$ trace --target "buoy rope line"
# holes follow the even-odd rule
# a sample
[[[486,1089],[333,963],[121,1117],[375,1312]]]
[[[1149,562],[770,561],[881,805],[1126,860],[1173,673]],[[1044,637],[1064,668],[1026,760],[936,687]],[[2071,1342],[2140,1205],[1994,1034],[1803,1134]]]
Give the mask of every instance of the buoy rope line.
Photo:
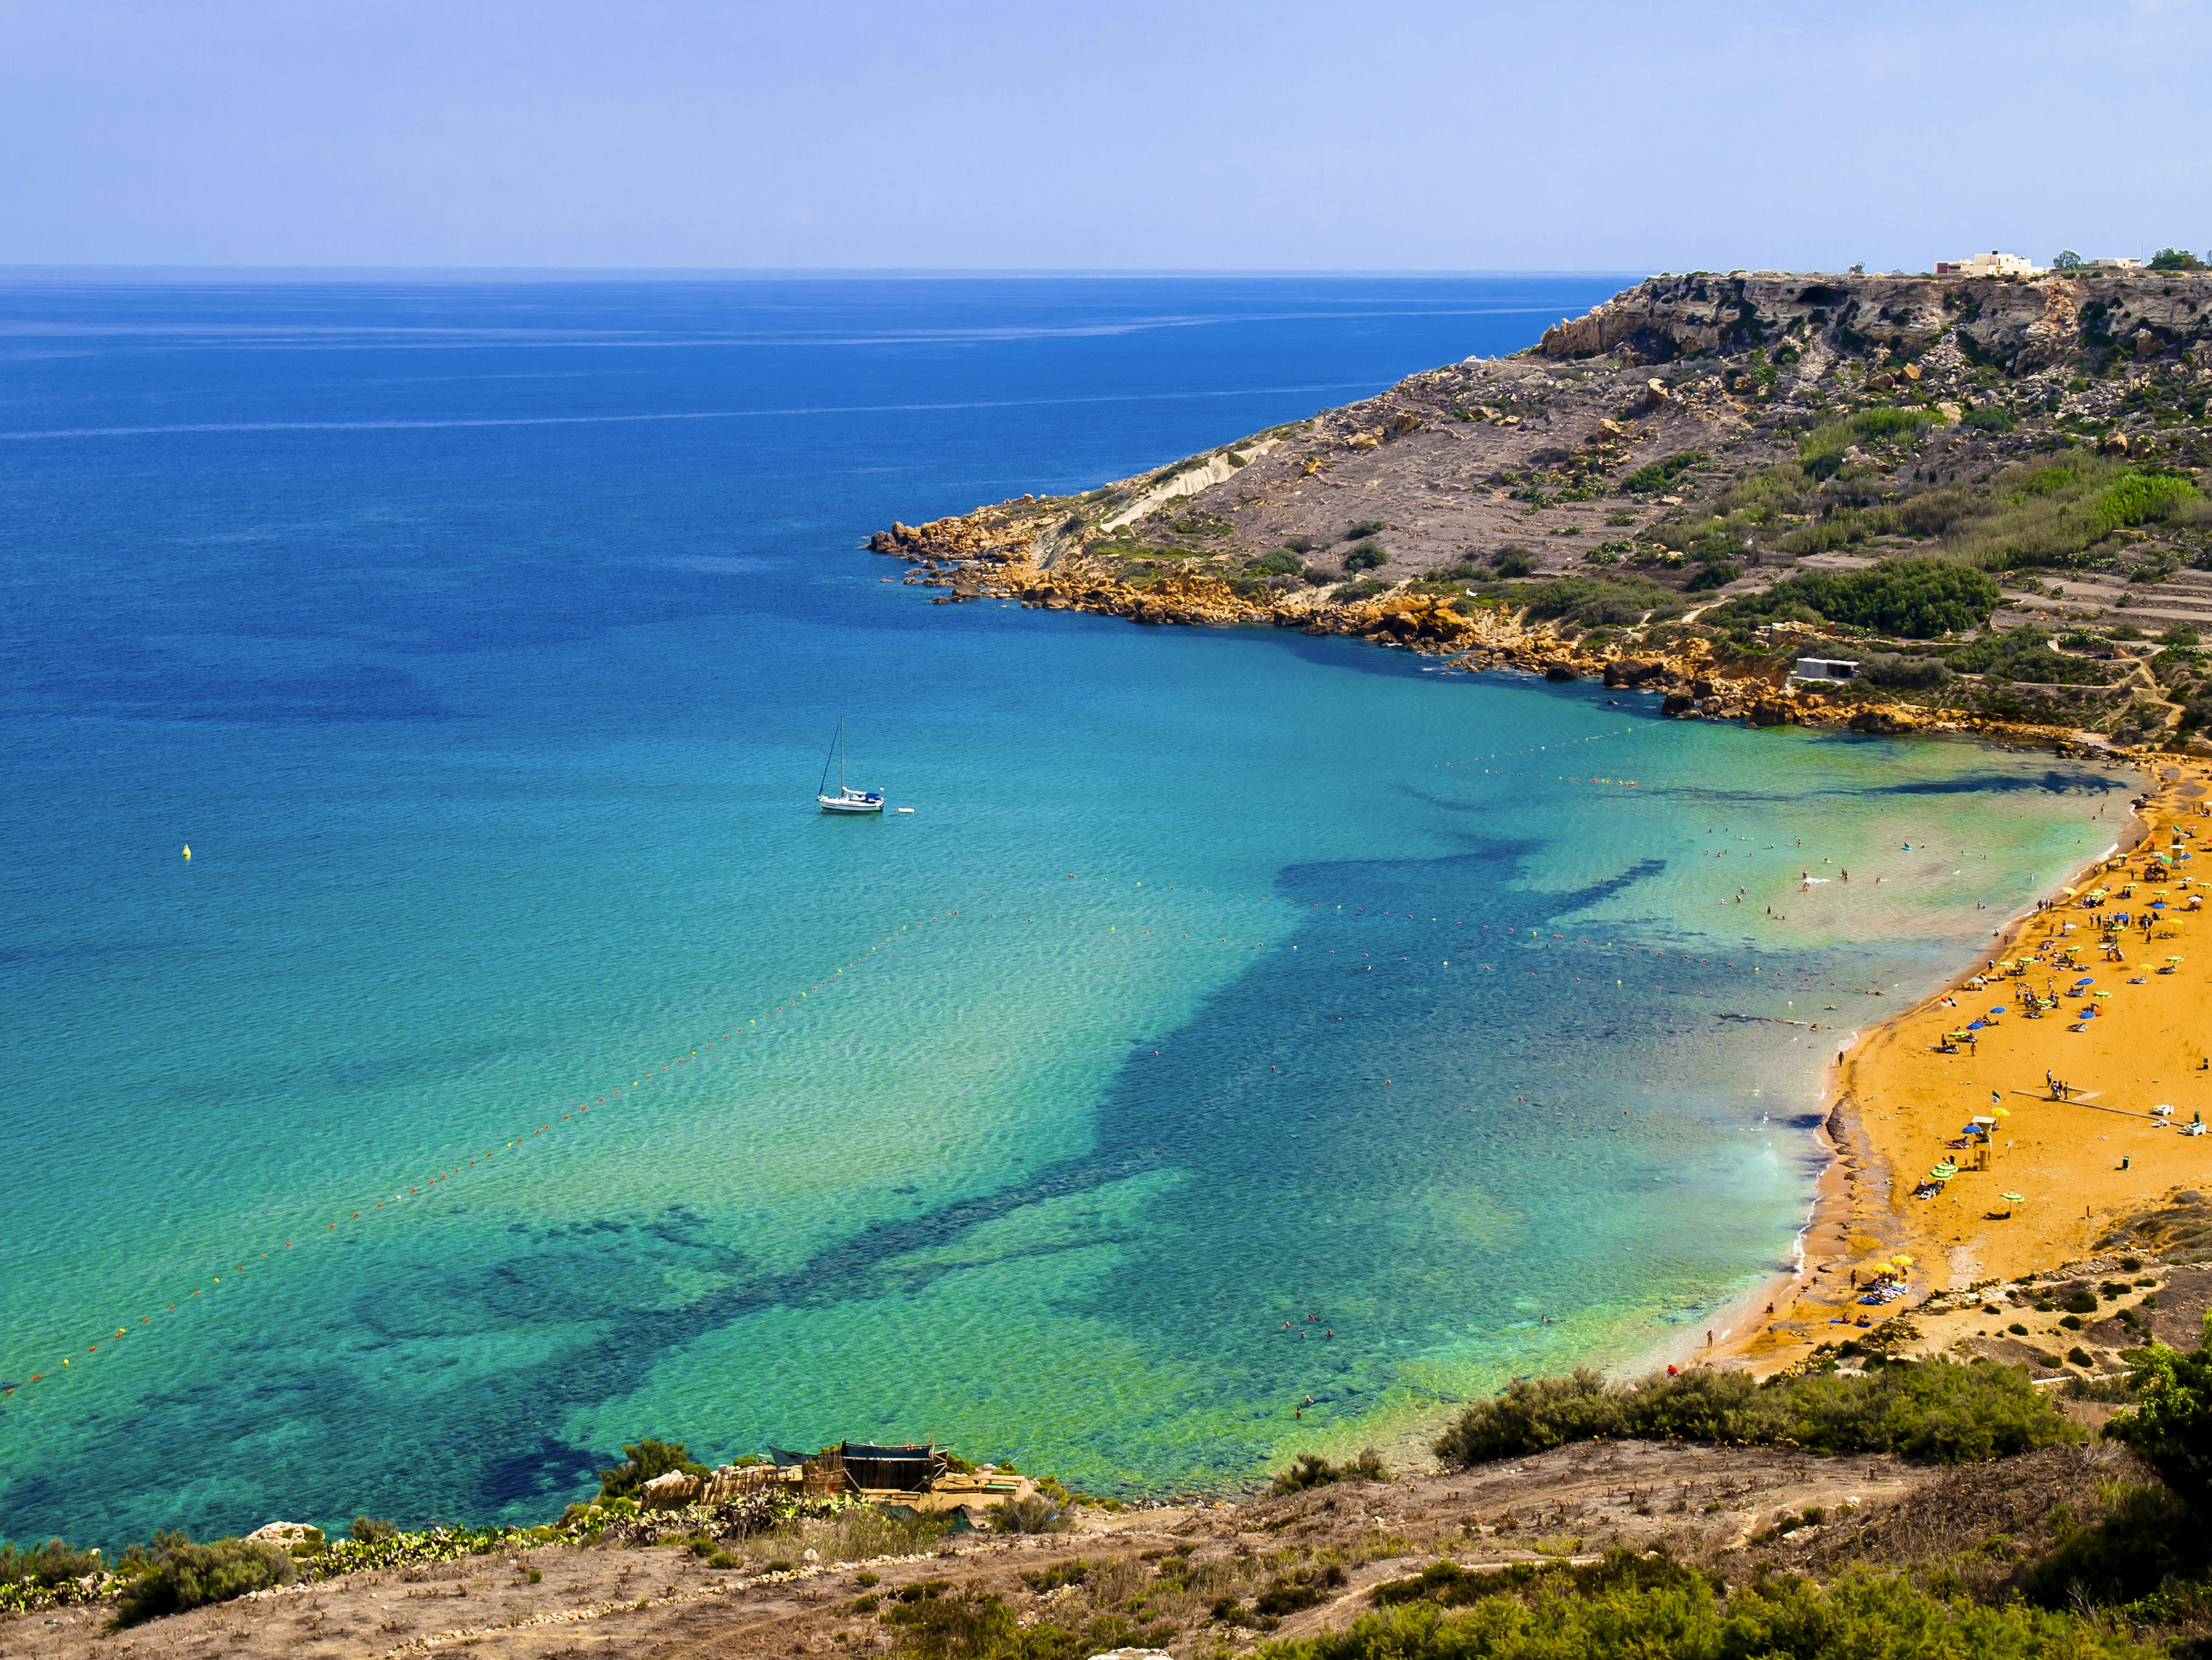
[[[1626,736],[1632,736],[1662,728],[1665,723],[1644,722],[1580,737],[1564,739],[1551,743],[1471,757],[1456,762],[1448,761],[1432,763],[1432,769],[1463,770],[1476,767],[1478,763],[1565,751],[1574,745],[1593,743]],[[1622,782],[1626,781],[1592,779],[1593,782]]]
[[[334,1220],[246,1256],[157,1311],[167,1314],[223,1285],[226,1275],[234,1283],[258,1262],[316,1242],[343,1243],[359,1224],[371,1224],[396,1211],[410,1199],[432,1197],[471,1171],[486,1166],[501,1154],[526,1151],[536,1138],[554,1134],[563,1125],[580,1126],[594,1107],[611,1106],[662,1081],[677,1081],[684,1076],[677,1068],[719,1058],[742,1037],[762,1035],[781,1017],[799,1012],[805,1000],[832,990],[842,976],[915,930],[952,921],[1012,921],[1016,911],[988,912],[980,919],[970,907],[948,909],[896,927],[817,982],[748,1018],[744,1023],[662,1061],[634,1070],[630,1082],[514,1133],[498,1146],[469,1154],[453,1154],[454,1162]],[[1319,917],[1358,925],[1388,922],[1415,928],[1421,939],[1401,942],[1408,946],[1441,939],[1449,950],[1464,942],[1467,958],[1501,958],[1507,952],[1574,951],[1626,965],[1627,958],[1646,959],[1661,968],[1721,970],[1743,976],[1745,987],[1784,993],[1818,988],[1817,976],[1798,971],[1796,985],[1787,985],[1783,970],[1722,957],[1697,956],[1684,949],[1640,946],[1560,933],[1544,922],[1487,923],[1430,913],[1425,921],[1418,913],[1355,904],[1281,899],[1268,895],[1217,894],[1211,887],[1154,883],[1153,891],[1207,898],[1224,906],[1237,902],[1288,912],[1283,921],[1310,922]],[[73,1373],[77,1363],[134,1334],[126,1319],[112,1332],[60,1358],[58,1369],[51,1359],[25,1377],[22,1369],[14,1369],[18,1382],[0,1386],[0,1398],[11,1399],[31,1384],[58,1381],[58,1373]],[[1279,940],[1272,948],[1266,939],[1242,939],[1224,933],[1210,942],[1239,950],[1273,950],[1322,962],[1343,955],[1349,968],[1354,946],[1333,947]],[[1358,951],[1359,965],[1370,972],[1376,964],[1413,964],[1412,951],[1390,947]],[[1709,992],[1655,981],[1650,989],[1657,994],[1705,999]],[[1096,915],[1065,922],[1066,928],[1081,933],[1085,926],[1118,935],[1119,922],[1103,922]],[[1498,961],[1468,960],[1462,964],[1468,972],[1503,973]],[[1133,921],[1131,939],[1164,938],[1169,930],[1164,921],[1158,933]],[[153,1315],[140,1316],[139,1330],[153,1328]],[[1602,981],[1576,974],[1575,982],[1601,986]],[[1439,956],[1434,965],[1449,969],[1455,959]],[[1036,926],[1036,915],[1023,915],[1023,925]],[[1078,873],[1064,873],[1066,881],[1082,881]],[[1111,887],[1115,879],[1102,876],[1097,880]],[[1178,931],[1182,939],[1193,938],[1188,927]],[[1129,886],[1141,891],[1147,884],[1139,879]],[[1419,966],[1432,966],[1425,951]],[[1615,986],[1625,985],[1625,976],[1615,976]],[[1538,970],[1529,968],[1524,976],[1534,978]],[[1754,975],[1766,975],[1763,982],[1748,979]],[[1838,982],[1829,982],[1827,990],[1838,989]]]

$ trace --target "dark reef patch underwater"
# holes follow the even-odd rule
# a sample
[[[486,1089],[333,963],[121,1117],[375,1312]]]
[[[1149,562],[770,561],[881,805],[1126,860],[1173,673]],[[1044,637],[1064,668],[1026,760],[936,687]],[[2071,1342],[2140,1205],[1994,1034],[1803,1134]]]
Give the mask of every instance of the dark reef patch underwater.
[[[1612,283],[1463,280],[0,287],[0,534],[12,596],[0,711],[15,787],[0,798],[9,945],[0,965],[21,1094],[0,1129],[11,1220],[0,1255],[0,1535],[121,1542],[179,1525],[204,1538],[270,1519],[542,1520],[642,1431],[719,1458],[774,1445],[924,1435],[1111,1492],[1245,1481],[1300,1447],[1386,1441],[1511,1376],[1650,1350],[1788,1259],[1810,1177],[1801,1130],[1832,1031],[1715,1019],[1724,1010],[1848,1026],[1832,986],[1926,984],[2064,863],[2096,849],[2104,779],[1985,751],[1679,726],[1586,689],[1439,675],[1350,642],[1162,629],[993,606],[932,608],[855,545],[870,527],[1133,472],[1469,354],[1512,350]],[[854,776],[914,814],[827,821],[810,797],[841,714]],[[1800,890],[1826,858],[1886,881]]]

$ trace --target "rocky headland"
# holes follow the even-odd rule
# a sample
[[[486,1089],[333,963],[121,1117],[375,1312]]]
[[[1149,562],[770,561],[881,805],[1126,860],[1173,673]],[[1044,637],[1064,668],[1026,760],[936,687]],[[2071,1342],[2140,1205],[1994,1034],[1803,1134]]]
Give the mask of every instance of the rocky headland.
[[[1656,277],[1546,332],[1540,345],[1507,359],[1473,359],[1415,374],[1382,393],[1074,496],[1028,496],[875,534],[870,544],[947,605],[993,597],[1158,624],[1288,627],[1437,655],[1462,668],[1511,670],[1661,692],[1668,714],[1750,721],[2018,733],[2038,741],[2195,749],[2212,711],[2195,631],[2212,618],[2212,538],[2198,480],[2212,457],[2212,276],[2194,272],[2068,273],[2028,279],[1742,273]],[[1803,657],[1864,662],[1854,680],[1809,682],[1791,669]]]

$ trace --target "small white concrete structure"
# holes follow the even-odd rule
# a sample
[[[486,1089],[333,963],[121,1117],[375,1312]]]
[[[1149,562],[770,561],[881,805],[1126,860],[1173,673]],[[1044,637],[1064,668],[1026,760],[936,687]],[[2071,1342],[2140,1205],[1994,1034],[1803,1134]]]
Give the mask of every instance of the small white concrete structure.
[[[1816,680],[1844,681],[1855,679],[1859,665],[1856,660],[1829,660],[1807,657],[1797,660],[1793,666],[1790,677],[1793,680],[1808,681]]]

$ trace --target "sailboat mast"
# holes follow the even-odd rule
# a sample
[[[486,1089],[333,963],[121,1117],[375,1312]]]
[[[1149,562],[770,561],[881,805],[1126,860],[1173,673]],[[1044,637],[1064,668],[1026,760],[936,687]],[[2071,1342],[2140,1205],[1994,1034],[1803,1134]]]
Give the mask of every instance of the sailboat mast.
[[[825,765],[822,779],[817,789],[818,795],[826,791],[827,778],[830,760],[838,759],[841,770],[841,791],[842,787],[842,751],[843,721],[841,716],[836,737],[833,740],[832,753],[825,758]]]

